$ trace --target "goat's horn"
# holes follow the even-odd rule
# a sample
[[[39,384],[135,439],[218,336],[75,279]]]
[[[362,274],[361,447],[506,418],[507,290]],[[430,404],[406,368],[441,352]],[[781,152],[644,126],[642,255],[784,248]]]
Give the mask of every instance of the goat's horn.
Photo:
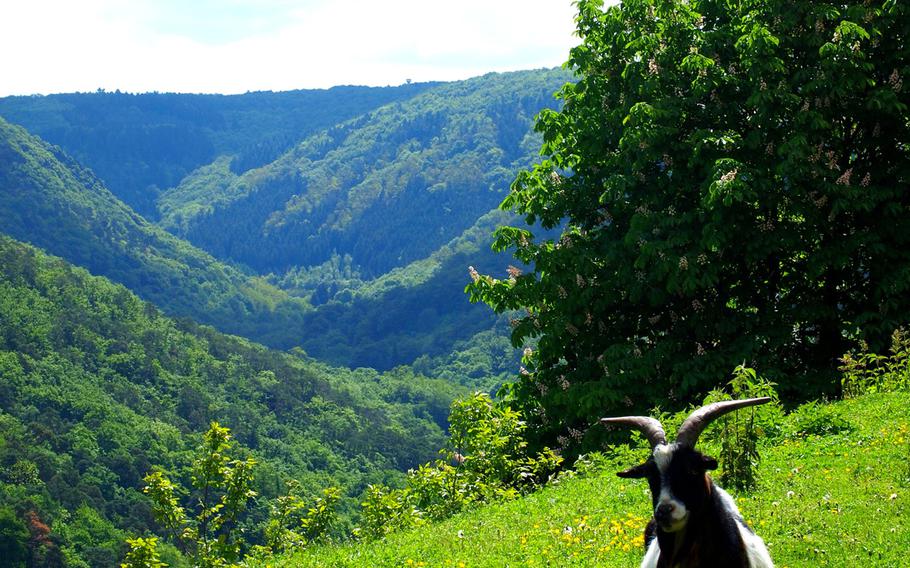
[[[625,417],[603,418],[599,421],[604,424],[618,424],[627,425],[635,428],[642,432],[648,439],[652,447],[662,444],[666,444],[666,435],[660,422],[654,418],[641,416],[627,416]]]
[[[715,419],[725,414],[744,407],[759,405],[772,401],[768,396],[757,398],[715,402],[692,412],[680,426],[676,440],[677,444],[694,448],[701,433]]]

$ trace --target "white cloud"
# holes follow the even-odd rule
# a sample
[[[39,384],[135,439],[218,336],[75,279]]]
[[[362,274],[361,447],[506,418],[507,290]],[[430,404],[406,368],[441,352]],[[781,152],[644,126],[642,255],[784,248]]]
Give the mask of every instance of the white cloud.
[[[0,8],[0,49],[5,55],[0,66],[0,95],[115,89],[130,91],[229,92],[324,87],[340,84],[394,85],[409,79],[417,81],[458,79],[486,72],[560,65],[576,41],[572,35],[574,10],[570,0],[350,0],[346,2],[271,0],[264,2],[237,0],[204,3],[206,9],[238,10],[235,14],[204,12],[197,7],[193,12],[166,12],[188,5],[182,2],[95,0],[31,0],[6,2]],[[255,5],[255,22],[247,17]]]

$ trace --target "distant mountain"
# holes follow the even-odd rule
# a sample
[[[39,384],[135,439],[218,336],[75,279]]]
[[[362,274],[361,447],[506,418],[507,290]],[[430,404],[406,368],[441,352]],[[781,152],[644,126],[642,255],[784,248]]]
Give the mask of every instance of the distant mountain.
[[[37,519],[49,534],[47,549],[67,558],[66,566],[114,567],[123,559],[124,537],[155,529],[148,499],[141,494],[142,478],[153,466],[162,467],[188,487],[193,450],[213,419],[231,428],[243,451],[256,457],[257,492],[263,497],[247,521],[247,539],[260,539],[259,523],[268,515],[266,499],[274,499],[288,478],[300,479],[308,495],[335,484],[347,494],[341,513],[347,521],[366,485],[400,478],[403,471],[432,458],[442,443],[449,404],[459,391],[448,383],[426,379],[403,370],[382,375],[370,370],[336,369],[290,353],[279,353],[194,323],[169,319],[124,288],[19,242],[0,235],[0,495],[0,514],[4,547],[17,537],[10,527]],[[28,544],[25,530],[20,545]]]
[[[409,99],[436,84],[424,83],[380,88],[344,86],[325,90],[302,90],[283,92],[256,92],[239,95],[203,95],[160,93],[132,94],[117,92],[78,93],[0,98],[0,117],[25,127],[32,133],[62,148],[81,163],[95,171],[114,194],[146,218],[155,219],[155,201],[160,191],[178,184],[189,172],[224,155],[234,156],[234,167],[240,172],[269,163],[305,137],[390,103]]]
[[[123,284],[172,315],[185,316],[278,348],[301,346],[312,355],[335,364],[389,369],[421,359],[422,368],[450,376],[469,368],[471,376],[457,381],[482,386],[516,365],[516,356],[502,345],[503,324],[485,306],[471,306],[463,292],[470,264],[488,273],[503,273],[513,259],[490,252],[491,231],[504,219],[496,210],[517,171],[536,161],[540,138],[533,131],[533,116],[543,108],[557,106],[552,94],[572,76],[561,69],[489,75],[455,83],[414,86],[398,100],[309,136],[265,165],[228,149],[247,132],[276,127],[267,107],[249,107],[214,136],[224,147],[156,198],[156,227],[114,197],[96,176],[59,149],[6,122],[0,123],[0,190],[0,220],[6,232]],[[101,93],[73,96],[74,111],[110,103],[113,117],[130,99],[138,105],[159,101],[155,113],[143,107],[130,119],[138,130],[189,120],[202,99],[186,98],[186,108],[172,105],[176,99]],[[2,100],[47,131],[66,114],[52,108],[66,97]],[[94,163],[116,162],[118,153],[104,146],[66,142]],[[117,136],[120,123],[99,119],[92,134],[104,139]],[[166,154],[150,153],[159,173],[173,165]],[[125,148],[141,148],[141,138],[126,134]],[[245,105],[253,99],[225,99],[220,113],[229,101]]]
[[[260,273],[282,273],[295,268],[322,265],[335,255],[348,256],[362,276],[369,280],[429,255],[471,227],[482,216],[499,205],[518,169],[529,165],[536,159],[540,143],[532,128],[534,115],[544,108],[557,106],[552,94],[571,77],[563,70],[543,70],[491,75],[434,87],[406,101],[390,104],[307,139],[272,163],[236,176],[225,156],[188,176],[179,186],[162,194],[159,200],[161,224],[217,257],[241,263]]]
[[[304,300],[292,298],[263,280],[240,272],[146,221],[113,196],[94,175],[57,148],[0,119],[0,232],[42,248],[90,271],[125,285],[145,299],[161,306],[168,314],[191,317],[203,323],[213,324],[226,331],[265,339],[274,338],[269,331],[282,326],[298,329],[294,324],[309,307]]]

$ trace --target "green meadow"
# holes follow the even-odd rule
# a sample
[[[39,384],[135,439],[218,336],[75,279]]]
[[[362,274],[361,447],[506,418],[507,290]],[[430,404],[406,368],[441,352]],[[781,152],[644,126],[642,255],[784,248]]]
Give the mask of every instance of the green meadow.
[[[761,443],[757,488],[747,492],[731,491],[746,519],[766,542],[777,566],[782,568],[812,566],[853,567],[861,566],[906,567],[910,534],[910,393],[870,393],[850,400],[801,407],[787,414]],[[626,460],[599,455],[585,472],[566,475],[540,491],[520,499],[483,506],[436,524],[390,535],[381,541],[317,546],[253,565],[259,567],[527,567],[635,567],[643,555],[643,530],[650,515],[650,498],[646,481],[631,481],[617,478],[614,472],[629,465]],[[701,445],[704,452],[717,454],[718,442],[708,439]],[[647,456],[644,447],[631,451],[643,460]]]

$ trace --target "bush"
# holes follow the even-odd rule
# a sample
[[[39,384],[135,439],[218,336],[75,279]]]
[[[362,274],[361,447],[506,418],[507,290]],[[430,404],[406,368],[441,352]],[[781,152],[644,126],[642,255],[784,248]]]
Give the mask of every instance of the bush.
[[[362,525],[356,532],[356,536],[369,540],[375,540],[383,537],[393,532],[410,528],[424,524],[424,513],[417,508],[413,492],[409,489],[390,489],[384,486],[370,485],[367,489],[365,499],[362,504]]]
[[[773,384],[759,377],[754,370],[741,365],[734,370],[733,378],[728,384],[729,393],[718,390],[712,391],[705,400],[705,405],[722,400],[769,397],[773,400],[770,404],[745,409],[744,416],[738,411],[723,416],[709,432],[707,437],[719,438],[721,449],[718,457],[720,466],[719,480],[722,485],[739,489],[752,489],[756,483],[756,472],[759,460],[758,441],[768,433],[775,437],[781,430],[782,415]]]
[[[312,543],[326,540],[337,520],[336,506],[341,496],[340,488],[332,487],[323,490],[322,496],[315,498],[311,506],[299,495],[300,483],[293,479],[286,482],[286,495],[279,496],[271,508],[270,517],[265,529],[266,547],[257,548],[257,553],[279,553],[296,548],[302,548]]]
[[[867,393],[882,392],[892,392],[902,390],[910,390],[910,338],[904,329],[898,329],[893,332],[889,355],[885,356],[869,352],[867,343],[861,343],[858,351],[850,352],[843,356],[839,369],[842,373],[842,393],[844,398],[853,398]]]
[[[810,435],[822,436],[848,433],[855,430],[856,426],[842,415],[839,409],[828,404],[819,404],[816,400],[799,406],[791,415],[791,428],[790,437],[802,437]]]
[[[472,503],[514,498],[546,483],[562,463],[562,458],[547,447],[535,454],[529,454],[523,435],[526,425],[520,414],[509,407],[497,404],[485,392],[476,394],[452,403],[450,417],[449,442],[441,452],[444,458],[409,471],[405,489],[391,489],[380,486],[369,486],[363,505],[363,524],[358,534],[367,539],[380,538],[396,530],[407,528],[423,523],[425,519],[439,520],[450,516]]]
[[[193,486],[201,497],[196,504],[196,515],[190,515],[178,496],[185,491],[160,471],[152,471],[143,480],[146,484],[143,492],[151,498],[155,518],[184,553],[192,555],[196,565],[210,567],[228,565],[239,560],[244,543],[238,523],[250,499],[257,495],[251,488],[253,480],[252,470],[256,463],[251,457],[243,460],[229,458],[234,446],[229,429],[213,422],[203,436],[203,444],[199,447],[192,469]],[[123,568],[135,568],[160,565],[156,550],[157,538],[127,540],[130,550]]]

